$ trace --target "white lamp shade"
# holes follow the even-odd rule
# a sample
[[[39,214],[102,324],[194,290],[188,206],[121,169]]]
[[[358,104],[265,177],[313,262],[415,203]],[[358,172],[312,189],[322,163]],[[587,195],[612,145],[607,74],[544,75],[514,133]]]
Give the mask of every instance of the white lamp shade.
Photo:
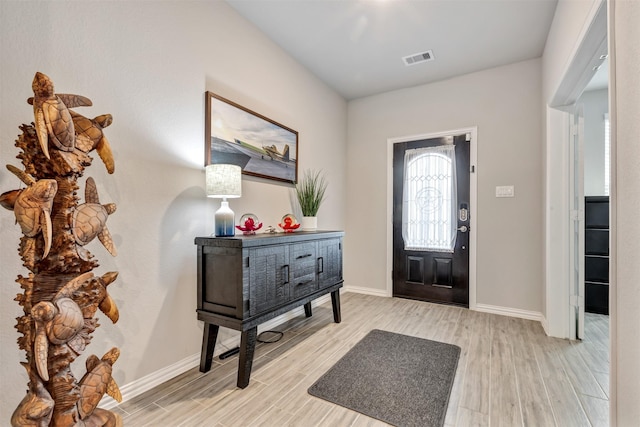
[[[206,193],[208,197],[217,198],[236,198],[241,197],[242,193],[241,182],[241,167],[236,165],[224,164],[212,164],[205,167],[206,177]]]

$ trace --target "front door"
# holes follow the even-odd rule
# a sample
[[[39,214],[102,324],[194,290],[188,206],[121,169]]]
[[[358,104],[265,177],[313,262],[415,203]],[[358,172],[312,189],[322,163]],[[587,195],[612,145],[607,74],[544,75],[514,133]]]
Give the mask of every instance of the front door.
[[[445,137],[398,143],[393,146],[393,296],[465,306],[469,306],[469,274],[470,178],[470,136],[464,134]]]

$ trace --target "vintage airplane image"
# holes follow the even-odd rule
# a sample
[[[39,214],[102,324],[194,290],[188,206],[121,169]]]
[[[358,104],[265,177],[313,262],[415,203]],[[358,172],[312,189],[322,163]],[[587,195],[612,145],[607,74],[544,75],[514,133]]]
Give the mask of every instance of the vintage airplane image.
[[[290,151],[289,145],[285,145],[282,153],[281,154],[275,145],[269,146],[262,146],[263,151],[265,152],[267,156],[273,160],[279,161],[284,163],[285,167],[288,167],[289,164],[295,164],[295,160],[290,160],[289,149]]]
[[[291,156],[291,151],[288,144],[285,144],[281,152],[275,145],[259,147],[236,138],[233,143],[229,141],[219,138],[211,137],[211,158],[218,163],[230,163],[240,165],[244,171],[250,174],[262,175],[286,181],[295,182],[296,178],[295,174],[296,170],[296,159]]]
[[[209,162],[214,163],[230,163],[240,165],[244,173],[251,175],[296,183],[298,132],[265,118],[216,96],[212,95],[209,99],[210,104],[208,108],[210,124],[208,137],[210,142]]]

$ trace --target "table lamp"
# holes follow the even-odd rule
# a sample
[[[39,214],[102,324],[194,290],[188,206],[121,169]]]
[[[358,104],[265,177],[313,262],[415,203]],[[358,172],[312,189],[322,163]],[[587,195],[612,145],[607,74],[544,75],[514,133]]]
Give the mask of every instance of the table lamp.
[[[206,191],[207,197],[216,198],[222,198],[221,207],[215,212],[215,223],[214,228],[216,237],[225,237],[234,236],[235,232],[235,222],[234,213],[229,207],[226,198],[236,198],[241,197],[241,170],[240,166],[227,164],[212,164],[205,167],[206,177]]]

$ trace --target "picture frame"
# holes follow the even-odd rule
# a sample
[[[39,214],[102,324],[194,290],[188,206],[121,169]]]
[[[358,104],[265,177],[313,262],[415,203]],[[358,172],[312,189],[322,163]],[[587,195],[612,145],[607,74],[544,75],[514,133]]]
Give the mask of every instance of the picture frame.
[[[207,90],[205,94],[205,166],[211,164],[234,164],[240,166],[243,174],[287,183],[296,184],[298,176],[298,132],[292,129]]]

